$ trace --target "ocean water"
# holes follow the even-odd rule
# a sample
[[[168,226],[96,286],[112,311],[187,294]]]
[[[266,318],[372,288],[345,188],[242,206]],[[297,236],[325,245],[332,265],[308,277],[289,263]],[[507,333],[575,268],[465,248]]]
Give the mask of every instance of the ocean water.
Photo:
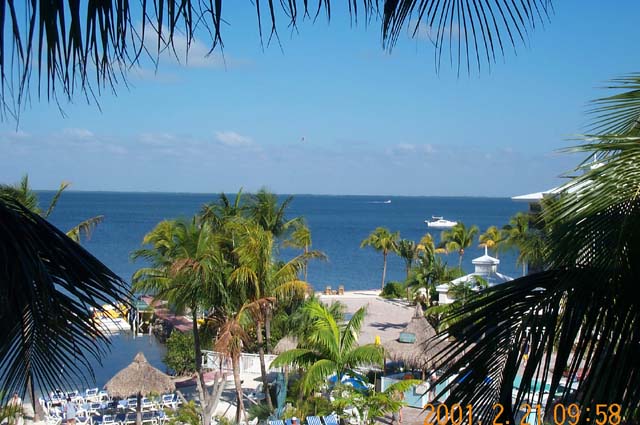
[[[380,287],[382,268],[382,255],[370,248],[360,249],[360,242],[376,227],[385,226],[394,231],[399,231],[402,237],[417,240],[429,231],[424,221],[434,215],[479,226],[481,232],[491,225],[503,226],[513,214],[526,209],[526,204],[516,203],[507,198],[378,197],[372,196],[322,196],[296,195],[289,209],[288,217],[304,216],[312,232],[313,248],[323,251],[330,259],[325,262],[312,262],[309,267],[309,281],[318,291],[330,284],[334,289],[341,284],[348,290],[376,289]],[[75,192],[63,193],[50,221],[62,230],[67,230],[83,220],[98,215],[104,215],[104,221],[95,230],[90,240],[83,243],[86,248],[121,277],[128,281],[137,268],[145,264],[130,261],[130,253],[140,247],[143,236],[161,220],[179,217],[189,217],[196,213],[203,204],[217,199],[217,195],[191,194]],[[116,373],[130,363],[137,352],[142,351],[153,366],[166,370],[162,360],[166,349],[151,336],[134,337],[124,334],[112,336],[110,352],[94,368],[96,385],[101,387]],[[403,280],[405,275],[404,262],[399,258],[390,254],[386,280]],[[507,253],[500,256],[499,272],[516,277],[522,273],[515,265],[515,253]],[[463,267],[467,273],[473,271],[471,260],[483,254],[477,243],[465,252]],[[40,192],[41,207],[47,206],[53,192]],[[457,265],[458,254],[451,254],[444,257],[450,265]],[[281,249],[280,255],[286,258],[295,253],[291,250]],[[441,231],[431,231],[438,242]],[[390,204],[381,203],[388,199],[392,200]]]
[[[400,233],[403,238],[417,240],[427,232],[431,232],[436,240],[440,240],[440,231],[429,230],[423,221],[435,215],[477,226],[482,232],[492,225],[503,226],[516,212],[526,210],[526,204],[514,202],[508,198],[483,198],[336,196],[295,195],[288,212],[289,217],[304,216],[312,232],[313,248],[323,251],[328,257],[328,262],[314,261],[309,266],[308,280],[318,291],[329,285],[335,287],[343,284],[346,290],[376,289],[380,287],[382,268],[382,254],[370,248],[359,248],[360,242],[376,227],[383,226]],[[97,215],[104,215],[104,221],[95,230],[90,240],[83,245],[99,259],[125,280],[130,281],[132,274],[145,263],[130,261],[131,252],[141,247],[142,237],[161,220],[179,217],[189,217],[196,213],[204,203],[214,201],[218,195],[197,194],[70,192],[63,194],[50,220],[61,229],[66,230],[84,219]],[[403,280],[405,275],[404,262],[396,256],[390,254],[388,262],[387,280]],[[505,253],[500,256],[499,272],[515,277],[522,274],[515,264],[516,253]],[[471,260],[483,254],[477,243],[466,251],[463,260],[463,267],[466,272],[474,271]],[[443,257],[451,265],[457,265],[458,259],[457,252]],[[41,192],[41,206],[47,206],[52,193]],[[291,250],[281,249],[280,254],[285,258],[293,255]],[[392,200],[389,205],[381,202],[388,199]]]

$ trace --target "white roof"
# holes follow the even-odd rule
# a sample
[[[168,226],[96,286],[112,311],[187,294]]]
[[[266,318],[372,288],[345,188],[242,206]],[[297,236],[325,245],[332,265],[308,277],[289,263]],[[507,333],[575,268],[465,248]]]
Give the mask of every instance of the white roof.
[[[472,260],[473,265],[496,265],[500,263],[500,260],[496,258],[489,256],[487,252],[487,248],[485,245],[485,254]]]
[[[527,202],[540,201],[546,196],[553,194],[559,193],[562,187],[557,187],[544,191],[510,197],[514,201],[523,201]]]

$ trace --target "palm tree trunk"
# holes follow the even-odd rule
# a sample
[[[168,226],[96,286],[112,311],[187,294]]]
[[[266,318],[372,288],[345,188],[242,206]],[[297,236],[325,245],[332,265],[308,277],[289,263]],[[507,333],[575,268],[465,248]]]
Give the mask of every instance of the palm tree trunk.
[[[384,290],[385,280],[386,276],[387,260],[387,252],[385,251],[383,251],[383,269],[381,287],[381,291]]]
[[[459,269],[462,270],[462,264],[463,254],[464,256],[463,252],[459,252]]]
[[[271,354],[271,349],[270,345],[271,339],[271,310],[269,306],[265,307],[265,350],[267,354]]]
[[[245,423],[246,421],[246,416],[244,408],[242,384],[239,371],[240,367],[239,362],[239,355],[231,355],[232,362],[233,374],[236,392],[237,401],[236,418],[236,423],[240,423],[244,418]]]
[[[270,393],[268,386],[267,374],[266,370],[264,354],[264,340],[262,332],[262,323],[258,321],[256,329],[258,346],[259,357],[260,361],[261,374],[263,386],[263,391],[265,395],[265,399],[270,410],[273,410],[273,405],[271,400]]]
[[[305,259],[303,269],[304,267],[304,282],[308,282],[307,278],[308,266],[308,261],[309,260]],[[308,254],[309,248],[308,244],[307,246],[306,244],[304,248],[304,253],[307,254]]]
[[[209,425],[211,420],[209,407],[210,401],[207,396],[204,378],[202,371],[202,354],[197,321],[197,310],[195,306],[192,306],[192,322],[194,338],[195,364],[197,379],[197,386],[203,415],[203,425]]]

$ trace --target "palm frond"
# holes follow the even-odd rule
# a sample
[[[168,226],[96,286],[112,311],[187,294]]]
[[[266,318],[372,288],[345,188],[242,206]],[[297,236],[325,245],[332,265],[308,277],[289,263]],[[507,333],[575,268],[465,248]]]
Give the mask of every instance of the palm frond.
[[[75,242],[80,243],[82,234],[84,233],[85,237],[89,239],[94,228],[105,219],[103,215],[99,215],[88,219],[83,221],[71,229],[66,233],[68,237],[75,241]]]
[[[588,112],[592,117],[592,121],[589,127],[589,132],[602,135],[603,134],[623,136],[636,136],[640,135],[640,73],[634,73],[629,75],[612,80],[606,88],[623,92],[617,94],[597,99],[591,103],[595,106]]]
[[[32,81],[36,83],[38,95],[55,100],[60,96],[70,100],[78,91],[88,99],[95,99],[104,89],[111,89],[125,80],[128,70],[146,58],[157,64],[161,52],[169,52],[181,62],[188,59],[179,55],[201,37],[211,52],[223,49],[223,2],[202,0],[150,0],[132,8],[129,1],[90,2],[87,6],[81,2],[48,2],[44,1],[20,2],[1,0],[2,28],[8,33],[0,45],[0,70],[2,77],[2,103],[5,108],[18,104],[18,109],[7,112],[17,115],[30,94]],[[547,20],[552,12],[551,0],[512,1],[496,0],[481,0],[474,2],[463,0],[348,0],[348,12],[355,22],[363,16],[365,24],[380,17],[383,46],[390,51],[407,27],[411,38],[429,38],[435,47],[435,68],[440,69],[443,53],[448,51],[449,61],[453,67],[471,72],[472,66],[480,71],[482,63],[489,66],[511,46],[514,50],[519,43],[525,43],[533,29]],[[254,1],[260,39],[262,43],[264,27],[269,28],[269,43],[272,39],[280,41],[278,27],[297,28],[300,22],[313,16],[313,22],[323,11],[328,19],[331,15],[331,0],[318,0],[315,5],[307,0],[273,1]],[[270,12],[264,17],[264,3]],[[5,16],[10,27],[5,29]]]
[[[380,367],[383,365],[384,357],[382,347],[372,344],[367,344],[355,348],[347,354],[343,360],[346,365],[353,368],[365,365],[374,365]]]
[[[298,348],[286,351],[277,356],[271,363],[272,367],[279,367],[291,365],[296,366],[304,367],[314,363],[318,358],[315,352],[309,349]]]
[[[325,383],[328,377],[329,377],[336,372],[337,367],[336,363],[328,359],[320,359],[312,364],[306,371],[302,379],[302,384],[303,390],[307,395]]]
[[[67,189],[71,184],[70,182],[62,182],[59,187],[51,201],[47,210],[44,214],[43,216],[44,218],[48,218],[49,216],[53,211],[59,200],[60,196],[61,196],[63,191]],[[77,243],[80,240],[76,240]]]
[[[349,320],[344,328],[341,339],[340,344],[342,350],[345,351],[351,350],[357,342],[360,331],[366,315],[366,306],[363,306],[356,311]]]
[[[45,394],[50,388],[69,387],[75,383],[87,382],[92,375],[92,362],[99,361],[109,341],[92,319],[92,309],[103,311],[102,304],[129,303],[127,284],[85,250],[39,216],[34,214],[10,197],[0,196],[0,230],[5,237],[0,239],[0,263],[2,290],[0,294],[0,334],[3,335],[0,347],[0,386],[9,393],[16,392],[24,395],[27,390],[35,401],[34,389],[38,388]]]

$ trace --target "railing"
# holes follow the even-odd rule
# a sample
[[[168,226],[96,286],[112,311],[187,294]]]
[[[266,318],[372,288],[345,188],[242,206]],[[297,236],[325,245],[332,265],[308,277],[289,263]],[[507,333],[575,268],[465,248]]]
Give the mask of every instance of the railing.
[[[202,367],[205,369],[216,370],[224,372],[232,372],[232,363],[230,358],[217,352],[207,350],[203,350]],[[259,355],[250,353],[242,353],[240,357],[240,373],[259,374],[261,373]],[[277,370],[270,367],[272,362],[276,357],[275,355],[264,354],[266,370]]]

